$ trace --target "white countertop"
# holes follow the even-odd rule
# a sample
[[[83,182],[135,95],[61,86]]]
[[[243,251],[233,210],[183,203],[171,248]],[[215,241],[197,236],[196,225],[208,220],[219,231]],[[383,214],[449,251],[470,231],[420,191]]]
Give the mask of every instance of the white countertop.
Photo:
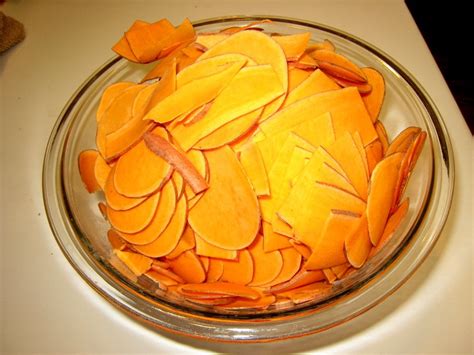
[[[25,41],[0,57],[0,179],[1,183],[0,226],[1,274],[0,353],[140,353],[183,353],[196,351],[233,352],[257,352],[428,353],[473,353],[473,194],[472,189],[473,139],[451,94],[403,1],[348,1],[270,1],[228,0],[102,1],[95,0],[7,1],[0,10],[24,23],[28,34]],[[269,344],[235,345],[202,342],[148,329],[130,319],[102,299],[82,280],[69,264],[58,247],[47,222],[42,198],[41,181],[43,155],[50,132],[62,108],[78,86],[99,66],[113,56],[110,47],[134,19],[155,20],[165,17],[178,24],[185,16],[192,20],[231,14],[266,14],[293,17],[322,23],[345,30],[370,42],[388,53],[408,69],[423,85],[438,107],[447,125],[453,144],[456,168],[456,181],[453,205],[447,224],[434,250],[408,282],[386,301],[350,322],[322,333],[300,339]]]

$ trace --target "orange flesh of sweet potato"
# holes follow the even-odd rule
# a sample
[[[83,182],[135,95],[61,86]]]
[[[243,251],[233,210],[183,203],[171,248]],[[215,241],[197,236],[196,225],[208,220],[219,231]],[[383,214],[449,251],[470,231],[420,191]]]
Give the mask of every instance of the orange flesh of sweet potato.
[[[291,247],[291,245],[288,237],[274,232],[272,228],[272,224],[268,223],[269,222],[262,221],[263,237],[263,247],[265,252],[269,252],[286,248]]]
[[[130,47],[129,43],[124,35],[111,49],[119,55],[133,62],[138,62],[138,60],[133,52]],[[136,20],[128,30],[128,32],[141,27],[145,27],[149,24],[147,22],[140,20]]]
[[[158,283],[160,289],[162,289],[166,290],[168,285],[169,286],[176,285],[179,283],[177,281],[156,271],[152,270],[151,270],[144,274],[151,279],[156,283]]]
[[[153,261],[152,259],[140,254],[132,252],[122,251],[115,248],[114,252],[119,259],[137,276],[141,275],[148,271],[151,267]]]
[[[96,179],[95,174],[95,167],[96,161],[99,155],[98,151],[90,149],[92,150],[85,150],[80,153],[78,159],[78,167],[81,179],[86,189],[90,193],[100,190],[100,186]]]
[[[311,271],[305,270],[300,270],[294,277],[289,280],[285,282],[271,287],[270,290],[273,293],[279,293],[294,289],[300,287],[320,281],[325,279],[324,273],[320,270]]]
[[[216,282],[221,278],[224,271],[224,266],[223,261],[219,259],[211,258],[210,260],[209,267],[207,273],[206,282]]]
[[[96,181],[100,188],[100,189],[104,190],[106,182],[111,170],[111,168],[100,154],[98,154],[94,166],[94,176]]]
[[[303,54],[306,48],[311,35],[309,32],[304,33],[300,33],[292,35],[272,36],[272,37],[282,48],[288,61],[294,61],[299,59]]]
[[[224,259],[229,260],[233,260],[237,259],[237,250],[227,250],[213,245],[207,242],[196,234],[195,233],[196,249],[196,254],[200,256],[206,256],[214,258]]]
[[[331,286],[324,282],[316,282],[303,286],[284,292],[280,293],[279,296],[289,298],[294,304],[298,304],[312,300],[314,301],[320,299],[322,299],[329,295],[331,291]]]
[[[371,176],[370,187],[367,203],[367,217],[370,240],[373,245],[377,245],[385,227],[392,205],[393,195],[396,188],[399,173],[399,169],[404,155],[403,153],[395,153],[386,157],[377,164]]]
[[[272,286],[286,282],[292,278],[300,269],[301,265],[301,260],[302,258],[300,253],[294,248],[291,247],[280,250],[281,255],[283,260],[283,264],[280,272],[277,277],[270,282],[261,286],[268,287],[272,287]]]
[[[229,34],[221,33],[218,33],[214,34],[198,34],[196,40],[196,44],[202,45],[202,46],[206,48],[206,50],[212,47],[216,44],[220,42],[229,37]]]
[[[367,159],[367,163],[369,171],[369,176],[372,174],[373,170],[378,162],[383,158],[383,148],[382,144],[380,140],[376,140],[365,147],[366,155]]]
[[[131,197],[140,197],[148,195],[160,188],[170,177],[172,172],[172,168],[170,164],[150,150],[143,140],[136,145],[120,157],[117,162],[114,180],[115,187],[120,194]],[[158,135],[166,139],[168,135],[163,128],[157,127],[152,131],[154,135]]]
[[[160,136],[149,133],[145,133],[143,137],[145,143],[150,150],[169,163],[177,171],[181,174],[183,178],[192,189],[194,193],[199,193],[208,188],[208,185],[203,177],[199,173],[186,156],[178,151],[168,140],[163,138]]]
[[[96,114],[96,119],[98,123],[102,118],[103,113],[105,112],[116,97],[126,89],[136,84],[130,82],[118,82],[107,87],[102,94]]]
[[[243,249],[238,252],[238,259],[234,261],[232,260],[222,260],[223,266],[223,270],[221,278],[218,280],[242,285],[246,285],[252,281],[254,273],[254,263],[252,257],[250,253],[247,249]]]
[[[369,236],[368,218],[364,213],[359,219],[357,226],[353,231],[346,236],[345,243],[345,247],[346,255],[347,259],[351,265],[355,268],[360,268],[365,262],[370,252],[372,245]]]
[[[382,122],[378,120],[374,123],[374,127],[377,133],[379,139],[382,145],[383,155],[386,155],[389,146],[389,142],[387,134],[384,126]]]
[[[151,223],[159,201],[160,192],[156,192],[147,198],[140,204],[130,209],[121,211],[115,210],[109,207],[107,209],[107,217],[112,226],[118,231],[129,233],[135,233],[141,231]]]
[[[240,152],[240,156],[239,158],[243,168],[248,177],[251,182],[257,196],[262,196],[269,195],[270,191],[267,173],[265,169],[263,159],[258,148],[254,143],[250,142]]]
[[[371,93],[372,89],[372,88],[371,84],[367,83],[360,83],[334,76],[327,73],[329,77],[335,81],[339,86],[343,88],[350,87],[355,87],[363,97],[366,96]]]
[[[184,231],[186,225],[187,209],[186,199],[183,197],[177,202],[175,212],[166,227],[151,243],[142,245],[134,245],[134,248],[142,254],[152,257],[161,257],[167,255],[175,249]]]
[[[146,197],[137,198],[133,198],[125,196],[120,194],[116,191],[114,183],[114,179],[115,171],[116,167],[114,166],[111,170],[105,184],[104,189],[104,193],[106,200],[108,206],[113,209],[118,211],[130,209],[138,205],[144,201]]]
[[[361,83],[367,83],[367,78],[364,72],[355,64],[345,57],[331,50],[326,50],[322,49],[311,52],[311,56],[317,61],[321,69],[327,69],[321,64],[331,64],[326,68],[331,68],[330,74],[337,76],[342,78]],[[341,70],[334,71],[334,66]]]
[[[262,235],[258,235],[256,239],[248,249],[254,262],[254,273],[252,281],[247,285],[252,286],[261,286],[269,283],[275,279],[280,273],[283,267],[283,259],[281,253],[277,250],[270,252],[264,252],[263,237]]]
[[[112,249],[124,250],[127,245],[127,244],[114,229],[109,229],[107,233],[107,237],[112,247]]]
[[[205,281],[206,275],[205,271],[201,262],[198,256],[192,250],[188,250],[179,255],[178,257],[169,261],[170,265],[172,271],[182,278],[186,283],[200,283]]]
[[[178,199],[179,199],[184,192],[184,187],[185,183],[183,178],[176,170],[174,171],[173,172],[171,178],[174,188],[177,200]]]
[[[334,51],[336,49],[334,45],[330,40],[326,39],[322,40],[324,41],[312,43],[307,46],[306,52],[309,53],[310,53],[316,50],[320,50],[322,49]]]
[[[397,135],[390,144],[387,150],[385,155],[389,155],[393,153],[400,152],[406,152],[419,133],[420,133],[421,129],[417,127],[407,127]]]
[[[184,230],[182,235],[176,247],[167,255],[166,256],[167,259],[173,259],[177,257],[183,253],[184,252],[188,250],[194,249],[196,244],[194,231],[187,225]]]
[[[379,114],[381,110],[385,95],[385,80],[380,72],[373,68],[363,68],[361,69],[367,77],[368,84],[370,84],[372,89],[371,92],[366,95],[363,95],[362,98],[372,120],[374,123],[378,118]]]
[[[191,295],[194,293],[200,293],[218,296],[218,295],[229,296],[236,296],[245,298],[250,299],[257,299],[260,297],[260,293],[249,287],[238,284],[227,282],[213,282],[215,283],[195,284],[189,284],[181,286],[181,291],[186,294]]]
[[[170,222],[175,211],[176,205],[176,198],[172,184],[173,183],[169,180],[164,186],[161,191],[157,208],[152,220],[148,226],[139,232],[133,233],[129,233],[119,232],[120,236],[127,241],[135,245],[141,245],[148,244],[152,242],[161,235]]]
[[[311,249],[307,246],[299,241],[293,239],[288,240],[293,247],[303,258],[305,260],[309,259],[309,258],[311,254]]]
[[[172,265],[170,265],[166,268],[160,266],[155,264],[152,264],[151,269],[177,282],[177,283],[182,284],[186,281],[170,269]]]
[[[288,67],[288,94],[290,94],[292,90],[293,90],[301,83],[307,78],[310,76],[311,72],[301,69],[292,67]]]
[[[248,310],[252,309],[259,310],[263,310],[267,309],[270,305],[274,303],[276,299],[276,297],[272,295],[267,295],[255,300],[251,300],[244,298],[238,298],[228,303],[221,305],[217,306],[217,308],[222,308],[228,310]]]
[[[189,223],[195,232],[207,242],[224,249],[235,250],[244,248],[251,244],[257,234],[260,224],[260,216],[257,198],[241,166],[234,153],[228,146],[205,152],[210,172],[209,189],[204,192],[203,196],[190,211],[188,219]],[[234,222],[231,224],[226,224],[229,220]]]

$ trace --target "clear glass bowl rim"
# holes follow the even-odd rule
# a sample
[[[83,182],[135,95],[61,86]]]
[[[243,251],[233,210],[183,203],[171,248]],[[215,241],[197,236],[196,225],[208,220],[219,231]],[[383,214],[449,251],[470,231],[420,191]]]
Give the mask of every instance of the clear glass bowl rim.
[[[299,25],[325,31],[343,38],[371,52],[391,67],[410,85],[429,113],[436,140],[433,144],[433,188],[430,200],[425,208],[425,218],[419,222],[411,236],[395,257],[398,261],[391,263],[372,278],[348,295],[341,295],[327,302],[333,307],[320,306],[286,313],[282,316],[251,318],[214,317],[190,312],[165,303],[151,303],[143,294],[126,284],[117,285],[116,280],[112,280],[105,269],[101,269],[93,259],[93,255],[85,250],[74,234],[74,221],[70,220],[68,212],[60,209],[61,201],[57,191],[61,191],[61,169],[58,163],[66,133],[64,130],[70,113],[89,87],[109,68],[119,61],[119,57],[112,58],[84,81],[65,106],[54,126],[47,145],[43,166],[43,197],[49,223],[55,237],[62,251],[70,263],[84,280],[105,299],[134,318],[151,326],[198,338],[237,342],[262,342],[297,337],[325,330],[349,320],[363,313],[381,302],[403,284],[417,269],[433,248],[444,226],[450,209],[454,184],[454,161],[450,139],[443,119],[427,93],[412,75],[389,55],[365,41],[343,31],[318,23],[286,17],[259,15],[249,16],[239,15],[206,19],[193,22],[195,27],[225,23],[230,26],[236,22],[268,19],[277,23]],[[329,321],[318,322],[316,318],[321,312],[330,313]]]

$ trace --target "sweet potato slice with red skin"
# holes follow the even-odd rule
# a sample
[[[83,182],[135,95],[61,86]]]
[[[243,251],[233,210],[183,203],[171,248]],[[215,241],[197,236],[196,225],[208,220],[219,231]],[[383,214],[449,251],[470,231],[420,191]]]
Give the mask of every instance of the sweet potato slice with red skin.
[[[377,245],[385,227],[391,209],[399,173],[400,166],[405,153],[395,153],[386,157],[378,163],[373,172],[371,177],[369,194],[367,202],[367,215],[368,227],[370,239],[373,245]]]
[[[113,209],[119,211],[127,210],[137,206],[144,201],[147,197],[134,198],[128,197],[120,194],[116,191],[114,183],[115,165],[111,170],[107,179],[104,189],[104,193],[108,206]]]
[[[100,186],[95,177],[95,164],[97,159],[99,155],[98,151],[90,149],[82,151],[79,155],[78,162],[78,167],[81,179],[86,189],[90,194],[99,190],[100,190]]]
[[[150,270],[153,261],[152,259],[140,254],[132,252],[117,250],[119,249],[115,249],[114,252],[119,259],[137,276],[139,276]]]
[[[103,114],[108,108],[115,98],[126,89],[136,84],[132,82],[119,82],[108,86],[103,92],[101,98],[98,108],[96,112],[96,120],[98,123],[101,119]]]
[[[336,82],[339,86],[343,88],[350,87],[356,87],[362,96],[363,97],[371,93],[372,89],[372,85],[369,83],[360,83],[345,79],[335,76],[331,75],[330,76],[328,72],[328,76]]]
[[[166,256],[175,249],[184,231],[186,225],[187,209],[187,202],[184,196],[177,202],[175,212],[166,227],[153,241],[148,244],[140,245],[134,245],[134,248],[142,254],[152,257],[159,257]]]
[[[369,233],[368,220],[366,214],[363,214],[359,219],[359,223],[352,233],[351,233],[346,236],[345,243],[346,256],[349,263],[355,268],[361,268],[367,259],[370,252],[372,246],[371,241],[369,237]]]
[[[169,261],[171,270],[183,279],[187,283],[192,284],[197,283],[201,283],[205,281],[206,275],[204,268],[198,256],[192,250],[188,250],[179,255],[178,257]]]
[[[325,279],[324,273],[320,270],[309,271],[305,270],[300,270],[295,276],[286,282],[273,286],[269,289],[271,293],[279,293],[283,292],[303,286],[314,283],[314,282],[321,281]]]
[[[253,277],[254,271],[253,260],[250,253],[247,249],[243,249],[238,252],[238,260],[233,261],[231,260],[222,260],[223,264],[223,272],[219,280],[237,284],[246,285],[251,282]]]
[[[118,231],[128,233],[136,233],[146,228],[151,222],[156,211],[159,201],[160,193],[159,191],[146,198],[142,203],[131,209],[120,211],[115,210],[109,207],[107,209],[107,217],[112,226]]]
[[[198,293],[213,295],[218,296],[220,295],[225,296],[235,296],[253,300],[257,299],[261,296],[259,292],[249,287],[243,285],[227,282],[213,282],[215,283],[193,284],[187,284],[180,287],[180,290],[183,294],[192,296],[193,294]]]
[[[215,150],[206,151],[205,155],[207,159],[210,173],[209,189],[205,191],[202,197],[189,212],[188,222],[196,233],[209,243],[225,249],[236,250],[244,248],[251,244],[257,235],[260,225],[260,213],[257,199],[252,187],[233,151],[227,146]],[[233,221],[224,231],[223,221]]]
[[[397,135],[390,144],[386,152],[387,156],[394,153],[399,152],[406,152],[417,136],[422,130],[418,127],[413,126],[406,128]]]
[[[371,86],[372,90],[367,95],[363,95],[362,98],[372,120],[374,122],[377,120],[381,110],[385,95],[385,81],[383,76],[380,72],[373,68],[366,67],[361,69],[367,77],[368,82]]]
[[[367,83],[367,78],[364,72],[355,64],[347,58],[331,50],[326,50],[322,49],[311,52],[310,54],[318,63],[319,67],[323,70],[327,70],[330,74],[341,78],[360,83]]]
[[[178,171],[193,190],[195,193],[199,193],[205,190],[209,187],[204,178],[198,172],[186,156],[182,154],[167,140],[160,136],[149,133],[145,133],[143,137],[145,143],[150,150],[166,161]]]
[[[161,188],[170,177],[172,172],[171,165],[148,148],[145,142],[142,140],[118,159],[114,179],[115,187],[120,194],[131,197],[140,197],[148,195]],[[157,127],[152,131],[154,135],[158,135],[163,138],[167,138],[168,134],[162,127]]]
[[[160,193],[160,196],[157,208],[152,220],[148,226],[139,232],[133,233],[129,233],[119,232],[120,236],[127,241],[135,245],[142,245],[151,243],[157,238],[158,238],[168,225],[175,211],[176,205],[176,199],[171,181],[168,181],[164,186]]]
[[[247,285],[252,286],[261,286],[269,283],[277,277],[283,268],[283,259],[281,253],[277,250],[270,252],[265,252],[263,245],[263,235],[258,235],[256,239],[248,249],[254,262],[254,273],[252,281]]]

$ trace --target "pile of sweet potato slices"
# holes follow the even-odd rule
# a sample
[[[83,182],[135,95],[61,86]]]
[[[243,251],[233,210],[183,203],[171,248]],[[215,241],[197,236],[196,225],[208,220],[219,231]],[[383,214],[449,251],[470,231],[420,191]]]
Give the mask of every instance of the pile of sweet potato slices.
[[[88,192],[103,192],[104,200],[98,206],[111,227],[107,235],[115,254],[136,276],[149,278],[170,295],[194,304],[229,311],[245,309],[261,310],[304,302],[330,294],[332,283],[359,268],[389,240],[407,213],[409,201],[403,197],[405,187],[426,139],[426,133],[415,127],[409,127],[390,140],[379,117],[385,94],[384,78],[376,69],[361,67],[337,52],[331,41],[311,42],[311,34],[267,35],[257,27],[266,21],[213,33],[196,34],[188,19],[175,29],[166,19],[152,24],[137,20],[113,48],[118,54],[134,62],[146,63],[160,59],[140,83],[120,82],[105,88],[97,112],[97,149],[84,150],[79,157],[79,171]]]

